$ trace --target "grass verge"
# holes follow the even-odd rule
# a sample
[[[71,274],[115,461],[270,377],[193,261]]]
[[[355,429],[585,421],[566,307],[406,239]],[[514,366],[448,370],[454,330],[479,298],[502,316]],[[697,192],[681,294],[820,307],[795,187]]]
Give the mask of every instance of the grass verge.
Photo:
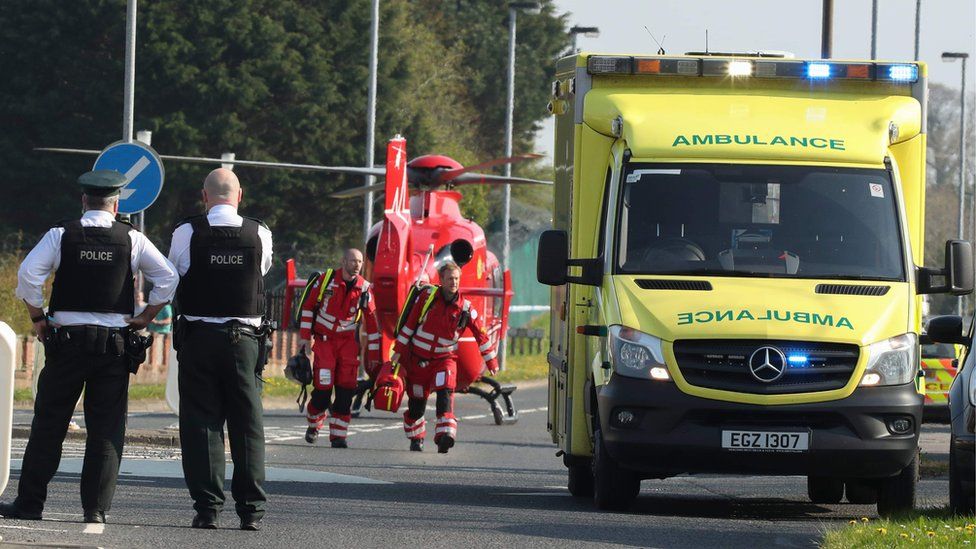
[[[904,517],[889,519],[870,519],[863,517],[858,520],[851,520],[849,525],[827,533],[822,545],[823,549],[862,549],[910,547],[937,548],[960,547],[973,547],[976,539],[976,519],[972,516],[954,516],[945,508],[919,510]]]
[[[529,355],[509,355],[506,370],[495,377],[499,382],[506,383],[534,380],[545,379],[548,373],[548,367],[545,354],[533,354]],[[300,388],[297,384],[283,377],[272,377],[267,379],[263,389],[263,395],[270,398],[285,397],[293,398],[298,395]],[[129,400],[165,400],[165,383],[154,384],[131,384],[129,388]],[[30,387],[15,389],[14,399],[17,404],[24,405],[30,405],[33,399]]]
[[[545,379],[548,374],[548,365],[545,353],[518,355],[506,355],[506,369],[493,377],[500,382],[505,383]]]

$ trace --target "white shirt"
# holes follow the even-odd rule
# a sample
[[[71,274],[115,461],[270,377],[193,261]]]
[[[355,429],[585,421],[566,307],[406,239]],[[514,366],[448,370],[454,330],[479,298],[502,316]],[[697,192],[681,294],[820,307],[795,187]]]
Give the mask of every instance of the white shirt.
[[[58,227],[49,230],[23,261],[18,272],[18,285],[14,294],[31,306],[42,308],[44,304],[43,287],[48,276],[59,268],[61,257],[61,242],[64,228]],[[153,286],[148,303],[154,305],[163,304],[171,301],[175,293],[179,278],[173,266],[144,234],[130,229],[131,249],[131,266],[133,273],[141,271]],[[54,311],[53,323],[66,326],[87,324],[111,327],[125,327],[131,315],[112,313],[97,313],[62,311]],[[113,213],[102,210],[89,210],[81,217],[81,225],[87,227],[110,227],[114,221]]]
[[[190,245],[193,229],[191,223],[185,223],[175,229],[172,238],[169,258],[181,277],[189,270],[191,260]],[[243,217],[239,216],[235,207],[223,204],[212,207],[206,215],[210,226],[240,227],[243,223]],[[262,244],[262,251],[261,268],[262,274],[267,274],[272,265],[272,235],[270,230],[262,225],[258,226],[258,235]],[[190,321],[201,321],[213,323],[223,323],[233,320],[256,327],[260,326],[260,317],[201,317],[186,315],[180,315]]]

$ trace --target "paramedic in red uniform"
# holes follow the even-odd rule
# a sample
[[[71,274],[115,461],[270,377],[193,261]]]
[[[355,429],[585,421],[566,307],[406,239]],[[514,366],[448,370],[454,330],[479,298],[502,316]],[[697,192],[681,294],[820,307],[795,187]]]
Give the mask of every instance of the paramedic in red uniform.
[[[339,270],[325,272],[311,288],[302,306],[300,329],[301,345],[306,353],[314,352],[313,371],[313,391],[307,409],[308,427],[306,433],[306,442],[314,443],[328,413],[331,447],[346,448],[347,431],[351,417],[351,405],[357,389],[357,377],[360,361],[360,348],[357,328],[364,323],[367,335],[367,371],[375,373],[380,364],[380,336],[370,284],[359,274],[363,264],[363,255],[358,249],[347,249],[344,254]]]
[[[408,408],[404,415],[404,430],[411,443],[411,451],[422,451],[426,424],[424,414],[430,393],[435,391],[437,421],[434,439],[440,453],[446,453],[455,444],[457,423],[453,410],[453,396],[457,378],[458,342],[465,330],[469,330],[474,337],[488,369],[493,375],[498,369],[495,348],[482,326],[476,311],[459,291],[461,270],[454,262],[447,262],[438,268],[441,286],[428,288],[420,294],[396,338],[394,361],[402,359],[406,372],[406,391],[408,398]],[[428,306],[424,307],[432,296],[432,292],[437,292]]]

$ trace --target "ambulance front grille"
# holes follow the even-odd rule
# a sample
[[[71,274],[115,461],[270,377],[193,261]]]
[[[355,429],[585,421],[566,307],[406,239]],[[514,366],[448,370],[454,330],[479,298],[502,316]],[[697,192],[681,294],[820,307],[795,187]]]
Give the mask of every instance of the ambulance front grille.
[[[688,383],[698,387],[753,394],[789,394],[835,390],[843,387],[849,382],[858,361],[859,349],[858,345],[817,342],[806,342],[771,340],[680,340],[675,342],[673,348],[676,362],[681,374]],[[779,350],[785,360],[783,374],[772,381],[760,381],[750,370],[750,360],[756,352],[755,365],[760,367],[765,361],[765,346],[770,348],[770,362],[775,366],[779,365],[779,355],[774,351]],[[776,377],[773,369],[766,368],[757,372],[759,377],[768,378]]]

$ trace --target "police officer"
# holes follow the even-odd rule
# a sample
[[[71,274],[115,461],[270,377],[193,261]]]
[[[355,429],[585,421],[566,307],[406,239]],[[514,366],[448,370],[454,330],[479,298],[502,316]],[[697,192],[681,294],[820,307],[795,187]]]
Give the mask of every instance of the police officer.
[[[88,433],[81,479],[81,498],[85,523],[103,523],[113,497],[124,441],[130,361],[125,354],[129,331],[144,329],[175,292],[178,278],[172,265],[146,237],[126,223],[115,222],[120,190],[126,183],[126,178],[116,171],[98,170],[81,175],[83,216],[50,229],[20,265],[16,295],[26,303],[37,336],[45,344],[45,367],[40,374],[29,441],[25,452],[16,501],[0,505],[0,514],[8,518],[41,519],[47,493],[47,486],[59,466],[62,444],[75,406],[84,388],[84,415]],[[138,316],[134,315],[134,275],[139,270],[153,283],[148,305]],[[44,282],[51,272],[55,273],[48,313],[42,311]]]
[[[237,211],[243,193],[238,179],[232,171],[221,168],[213,171],[205,179],[202,195],[209,213],[186,220],[174,230],[169,257],[182,277],[177,292],[177,307],[180,313],[175,335],[178,341],[180,409],[179,418],[184,476],[196,513],[191,525],[195,528],[216,528],[218,515],[223,505],[224,456],[223,427],[226,420],[234,468],[232,490],[241,530],[259,530],[267,495],[263,489],[265,452],[259,365],[259,333],[265,306],[263,277],[272,265],[272,238],[270,230],[259,220],[240,216]]]

